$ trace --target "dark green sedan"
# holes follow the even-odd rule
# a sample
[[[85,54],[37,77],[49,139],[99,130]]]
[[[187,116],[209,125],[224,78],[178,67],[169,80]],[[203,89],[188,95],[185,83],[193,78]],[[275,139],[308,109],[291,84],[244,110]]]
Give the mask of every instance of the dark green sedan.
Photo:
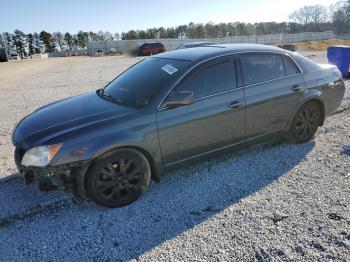
[[[108,84],[105,88],[92,92],[53,103],[38,109],[20,122],[12,134],[15,147],[15,160],[19,170],[28,184],[38,179],[41,190],[61,189],[72,190],[82,197],[91,199],[99,204],[110,207],[116,207],[130,204],[146,191],[151,180],[160,181],[162,172],[179,164],[188,163],[196,159],[273,137],[288,135],[296,144],[311,140],[325,120],[341,103],[345,89],[340,72],[334,66],[317,64],[295,53],[269,46],[244,44],[231,45],[212,45],[173,51],[153,56],[135,64]]]

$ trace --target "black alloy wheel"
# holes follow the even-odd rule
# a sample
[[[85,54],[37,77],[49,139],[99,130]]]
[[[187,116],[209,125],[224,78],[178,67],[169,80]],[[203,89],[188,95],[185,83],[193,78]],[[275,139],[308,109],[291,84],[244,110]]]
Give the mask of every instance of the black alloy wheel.
[[[317,130],[320,125],[322,117],[321,111],[318,105],[314,102],[308,102],[301,107],[298,111],[294,119],[291,127],[290,134],[294,141],[298,143],[303,143],[313,138]]]
[[[120,149],[97,160],[90,169],[87,175],[86,186],[89,197],[98,204],[109,207],[118,207],[130,204],[139,198],[143,192],[145,192],[149,186],[151,174],[150,166],[146,157],[139,152],[131,149]]]

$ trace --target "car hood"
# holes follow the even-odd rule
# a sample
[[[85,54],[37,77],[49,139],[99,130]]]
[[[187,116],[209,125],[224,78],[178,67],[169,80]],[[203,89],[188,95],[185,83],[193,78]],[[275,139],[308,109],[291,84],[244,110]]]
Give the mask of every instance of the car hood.
[[[68,132],[71,132],[81,128],[103,122],[111,119],[120,118],[127,115],[132,114],[135,109],[118,105],[108,101],[98,96],[95,92],[89,93],[55,102],[42,107],[38,109],[20,121],[13,133],[12,141],[14,145],[24,148],[28,148],[37,144],[44,143],[60,136]]]

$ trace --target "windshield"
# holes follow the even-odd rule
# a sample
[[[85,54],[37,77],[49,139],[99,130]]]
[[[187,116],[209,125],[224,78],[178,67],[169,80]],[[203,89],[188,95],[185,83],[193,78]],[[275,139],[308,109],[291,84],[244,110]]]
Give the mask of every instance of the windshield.
[[[168,84],[170,80],[177,78],[179,74],[183,71],[190,62],[189,61],[157,58],[148,58],[131,67],[107,85],[105,89],[97,93],[98,94],[119,104],[134,107],[142,107],[148,104],[157,93]]]

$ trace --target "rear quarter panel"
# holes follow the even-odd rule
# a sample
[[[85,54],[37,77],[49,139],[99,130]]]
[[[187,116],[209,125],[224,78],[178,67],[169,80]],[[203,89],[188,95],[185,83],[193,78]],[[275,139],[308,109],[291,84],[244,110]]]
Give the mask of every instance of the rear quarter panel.
[[[336,67],[327,65],[322,65],[321,69],[317,71],[305,73],[304,78],[307,90],[306,97],[312,94],[322,101],[324,105],[325,109],[325,116],[329,115],[335,111],[339,107],[344,96],[345,90],[345,86],[339,71]]]

